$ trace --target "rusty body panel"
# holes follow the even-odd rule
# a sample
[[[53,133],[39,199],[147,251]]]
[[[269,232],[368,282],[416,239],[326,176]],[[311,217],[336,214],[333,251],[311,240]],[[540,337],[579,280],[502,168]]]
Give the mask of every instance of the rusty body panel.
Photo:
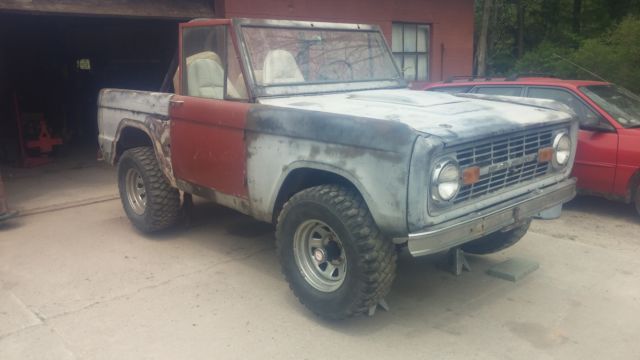
[[[100,92],[99,98],[98,123],[100,131],[98,138],[100,148],[105,160],[111,164],[115,164],[119,157],[117,146],[125,129],[134,128],[145,133],[153,145],[157,159],[164,174],[172,185],[176,185],[171,159],[171,141],[169,129],[170,125],[169,118],[169,102],[173,94],[144,92],[131,90],[105,89]]]
[[[248,194],[245,178],[246,174],[246,148],[244,134],[246,115],[251,105],[247,103],[240,103],[218,100],[189,97],[176,95],[172,100],[174,105],[170,107],[171,124],[172,154],[173,169],[176,177],[191,183],[214,189],[222,193],[246,199]]]

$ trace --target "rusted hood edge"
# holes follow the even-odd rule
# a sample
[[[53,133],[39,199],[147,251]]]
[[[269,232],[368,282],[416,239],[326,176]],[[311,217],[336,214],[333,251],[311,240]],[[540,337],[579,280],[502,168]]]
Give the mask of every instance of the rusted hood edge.
[[[403,123],[317,111],[288,108],[266,105],[255,105],[249,111],[247,117],[246,130],[251,131],[294,138],[313,140],[320,142],[345,145],[374,150],[398,153],[409,153],[415,138],[420,134]]]

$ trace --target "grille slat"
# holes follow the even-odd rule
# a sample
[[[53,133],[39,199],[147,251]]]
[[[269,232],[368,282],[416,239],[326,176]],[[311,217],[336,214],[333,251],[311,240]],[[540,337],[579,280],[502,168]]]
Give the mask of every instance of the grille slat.
[[[458,150],[456,158],[462,169],[472,166],[477,166],[481,168],[489,168],[493,165],[504,164],[505,162],[537,154],[539,149],[552,146],[553,129],[546,129],[541,131],[516,133],[509,136],[486,143],[471,146]],[[484,173],[475,184],[463,186],[453,201],[455,204],[474,199],[544,176],[548,173],[549,163],[538,163],[537,156],[532,160],[517,164],[510,164],[506,167]]]

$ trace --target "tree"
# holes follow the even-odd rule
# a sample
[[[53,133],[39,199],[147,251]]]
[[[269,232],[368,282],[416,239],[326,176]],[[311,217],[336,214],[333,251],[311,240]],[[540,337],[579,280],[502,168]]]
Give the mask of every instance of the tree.
[[[581,28],[581,18],[582,4],[582,0],[574,0],[573,3],[573,17],[572,22],[573,32],[577,34],[580,34]]]
[[[608,80],[621,85],[635,92],[640,94],[640,72],[637,67],[640,62],[640,42],[637,37],[640,32],[640,17],[627,17],[610,32],[606,33],[599,37],[585,40],[580,47],[571,57],[574,62],[602,76]],[[588,74],[577,72],[578,77],[591,78]]]
[[[495,76],[511,74],[515,71],[522,72],[548,72],[565,77],[589,77],[585,72],[576,72],[575,68],[557,58],[552,54],[557,54],[586,67],[593,66],[594,71],[604,77],[627,83],[632,79],[640,76],[640,69],[636,64],[640,63],[640,55],[632,56],[632,49],[636,49],[640,32],[626,36],[618,33],[630,34],[626,29],[631,28],[629,19],[640,19],[640,0],[477,0],[475,8],[476,14],[476,51],[474,59],[477,74],[483,76],[490,75]],[[630,88],[640,88],[640,85],[626,85]]]
[[[493,4],[493,0],[484,0],[481,24],[477,47],[477,76],[485,76],[487,67],[487,56],[488,40],[487,42],[489,27],[489,22],[491,15]]]
[[[517,44],[517,57],[522,58],[524,51],[524,43],[525,21],[525,7],[524,0],[517,0],[517,31],[518,35]]]
[[[595,79],[591,72],[595,73],[610,81],[618,84],[640,94],[640,72],[637,65],[640,61],[640,41],[637,40],[640,33],[640,17],[628,17],[610,31],[605,32],[599,36],[584,40],[576,50],[558,46],[548,41],[544,42],[532,51],[526,53],[515,65],[515,70],[519,72],[538,72],[551,73],[564,78]],[[582,67],[589,70],[588,72],[578,68]],[[572,65],[568,62],[576,63],[578,66]]]

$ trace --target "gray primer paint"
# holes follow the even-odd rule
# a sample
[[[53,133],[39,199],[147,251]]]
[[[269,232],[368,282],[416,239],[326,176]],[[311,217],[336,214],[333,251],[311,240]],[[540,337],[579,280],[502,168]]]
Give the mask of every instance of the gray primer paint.
[[[406,234],[406,191],[408,184],[410,156],[417,134],[406,125],[401,123],[305,110],[258,105],[249,112],[247,123],[247,176],[253,216],[270,222],[279,189],[286,178],[294,169],[307,168],[328,171],[346,178],[360,191],[380,229],[390,236]]]

